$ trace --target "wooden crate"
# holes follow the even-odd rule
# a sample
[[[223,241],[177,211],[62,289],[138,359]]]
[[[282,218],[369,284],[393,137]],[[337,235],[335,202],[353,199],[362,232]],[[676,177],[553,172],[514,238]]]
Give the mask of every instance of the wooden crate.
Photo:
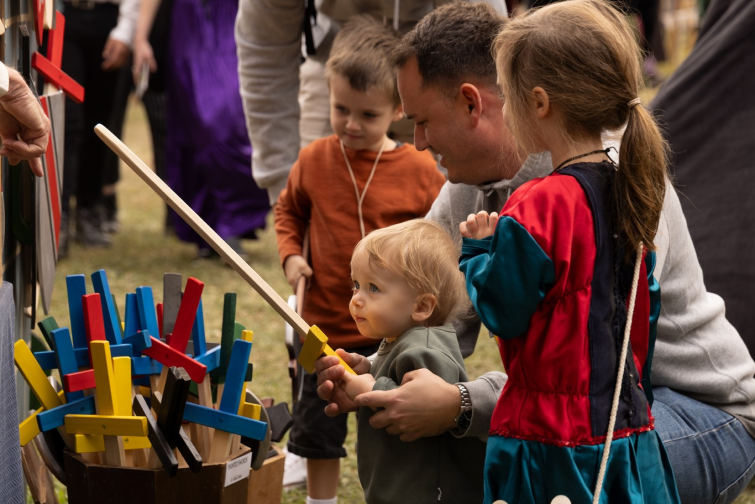
[[[266,459],[262,467],[257,471],[251,470],[248,485],[248,504],[281,504],[283,485],[283,475],[285,463],[285,453],[275,445],[271,445],[271,448],[275,449],[277,454],[270,458]]]
[[[194,473],[187,467],[180,467],[175,478],[169,478],[163,469],[153,469],[122,467],[110,467],[90,463],[76,453],[65,451],[65,469],[67,481],[69,504],[235,504],[247,502],[249,484],[246,477],[225,487],[226,465],[245,455],[251,456],[248,447],[234,454],[223,462],[203,465],[200,472]]]

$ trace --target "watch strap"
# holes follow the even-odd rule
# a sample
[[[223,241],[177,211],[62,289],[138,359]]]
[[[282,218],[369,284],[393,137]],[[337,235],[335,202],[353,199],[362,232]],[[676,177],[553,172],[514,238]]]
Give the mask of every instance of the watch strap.
[[[472,406],[471,397],[469,391],[465,385],[458,383],[454,384],[459,388],[461,399],[460,410],[454,420],[456,426],[454,429],[454,436],[463,436],[467,431],[471,424],[472,414]]]

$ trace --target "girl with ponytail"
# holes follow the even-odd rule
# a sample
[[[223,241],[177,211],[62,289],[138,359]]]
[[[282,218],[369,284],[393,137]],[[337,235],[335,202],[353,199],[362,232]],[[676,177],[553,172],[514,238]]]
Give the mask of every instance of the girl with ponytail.
[[[654,429],[650,375],[661,292],[652,274],[655,263],[653,242],[664,198],[666,170],[666,146],[655,122],[640,104],[641,54],[626,16],[603,0],[569,0],[537,9],[506,24],[493,46],[504,105],[504,118],[523,154],[550,151],[554,169],[550,175],[524,184],[509,198],[500,215],[480,212],[459,225],[464,239],[461,262],[471,300],[485,325],[495,334],[508,379],[493,414],[485,468],[485,502],[543,503],[563,494],[573,502],[679,503],[675,480],[664,449]],[[612,162],[602,144],[602,135],[625,127],[617,165]]]

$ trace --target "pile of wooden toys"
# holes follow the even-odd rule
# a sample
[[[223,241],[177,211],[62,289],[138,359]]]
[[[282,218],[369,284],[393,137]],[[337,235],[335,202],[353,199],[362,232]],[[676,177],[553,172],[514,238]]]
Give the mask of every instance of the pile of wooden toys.
[[[51,316],[38,324],[51,350],[33,353],[23,340],[15,343],[15,364],[42,406],[20,424],[20,442],[23,447],[41,432],[57,429],[69,449],[95,464],[156,469],[162,467],[171,478],[182,464],[199,473],[203,463],[219,463],[240,450],[240,437],[263,440],[269,426],[260,420],[260,405],[245,402],[246,383],[252,380],[252,367],[249,362],[253,334],[235,321],[236,294],[225,294],[221,344],[209,350],[206,346],[201,296],[205,284],[190,277],[182,291],[181,275],[165,274],[163,303],[155,305],[151,287],[138,287],[135,293],[126,294],[123,322],[103,269],[90,275],[95,292],[87,295],[85,275],[71,275],[66,278],[71,327],[59,327]],[[58,394],[44,371],[56,369],[64,389]],[[186,353],[191,339],[192,355]]]

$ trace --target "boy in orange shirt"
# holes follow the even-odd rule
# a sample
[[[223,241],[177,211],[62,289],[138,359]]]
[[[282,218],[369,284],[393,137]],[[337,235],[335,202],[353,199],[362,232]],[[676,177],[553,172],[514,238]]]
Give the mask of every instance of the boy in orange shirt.
[[[391,123],[403,116],[392,67],[391,52],[400,39],[395,32],[372,17],[362,16],[351,20],[337,35],[326,68],[330,91],[332,135],[318,140],[302,149],[275,208],[275,227],[280,258],[289,284],[294,288],[301,277],[307,277],[309,284],[302,315],[308,323],[315,324],[325,332],[331,346],[370,355],[378,349],[374,340],[361,336],[348,310],[351,297],[350,260],[355,245],[371,231],[425,215],[445,182],[433,157],[427,152],[418,152],[413,146],[391,140],[386,134]],[[336,504],[341,456],[345,458],[346,414],[328,418],[324,412],[327,402],[317,398],[315,375],[307,375],[301,400],[294,405],[294,424],[289,438],[288,451],[308,459],[308,504]],[[308,226],[310,237],[309,264],[302,256],[302,240]]]

